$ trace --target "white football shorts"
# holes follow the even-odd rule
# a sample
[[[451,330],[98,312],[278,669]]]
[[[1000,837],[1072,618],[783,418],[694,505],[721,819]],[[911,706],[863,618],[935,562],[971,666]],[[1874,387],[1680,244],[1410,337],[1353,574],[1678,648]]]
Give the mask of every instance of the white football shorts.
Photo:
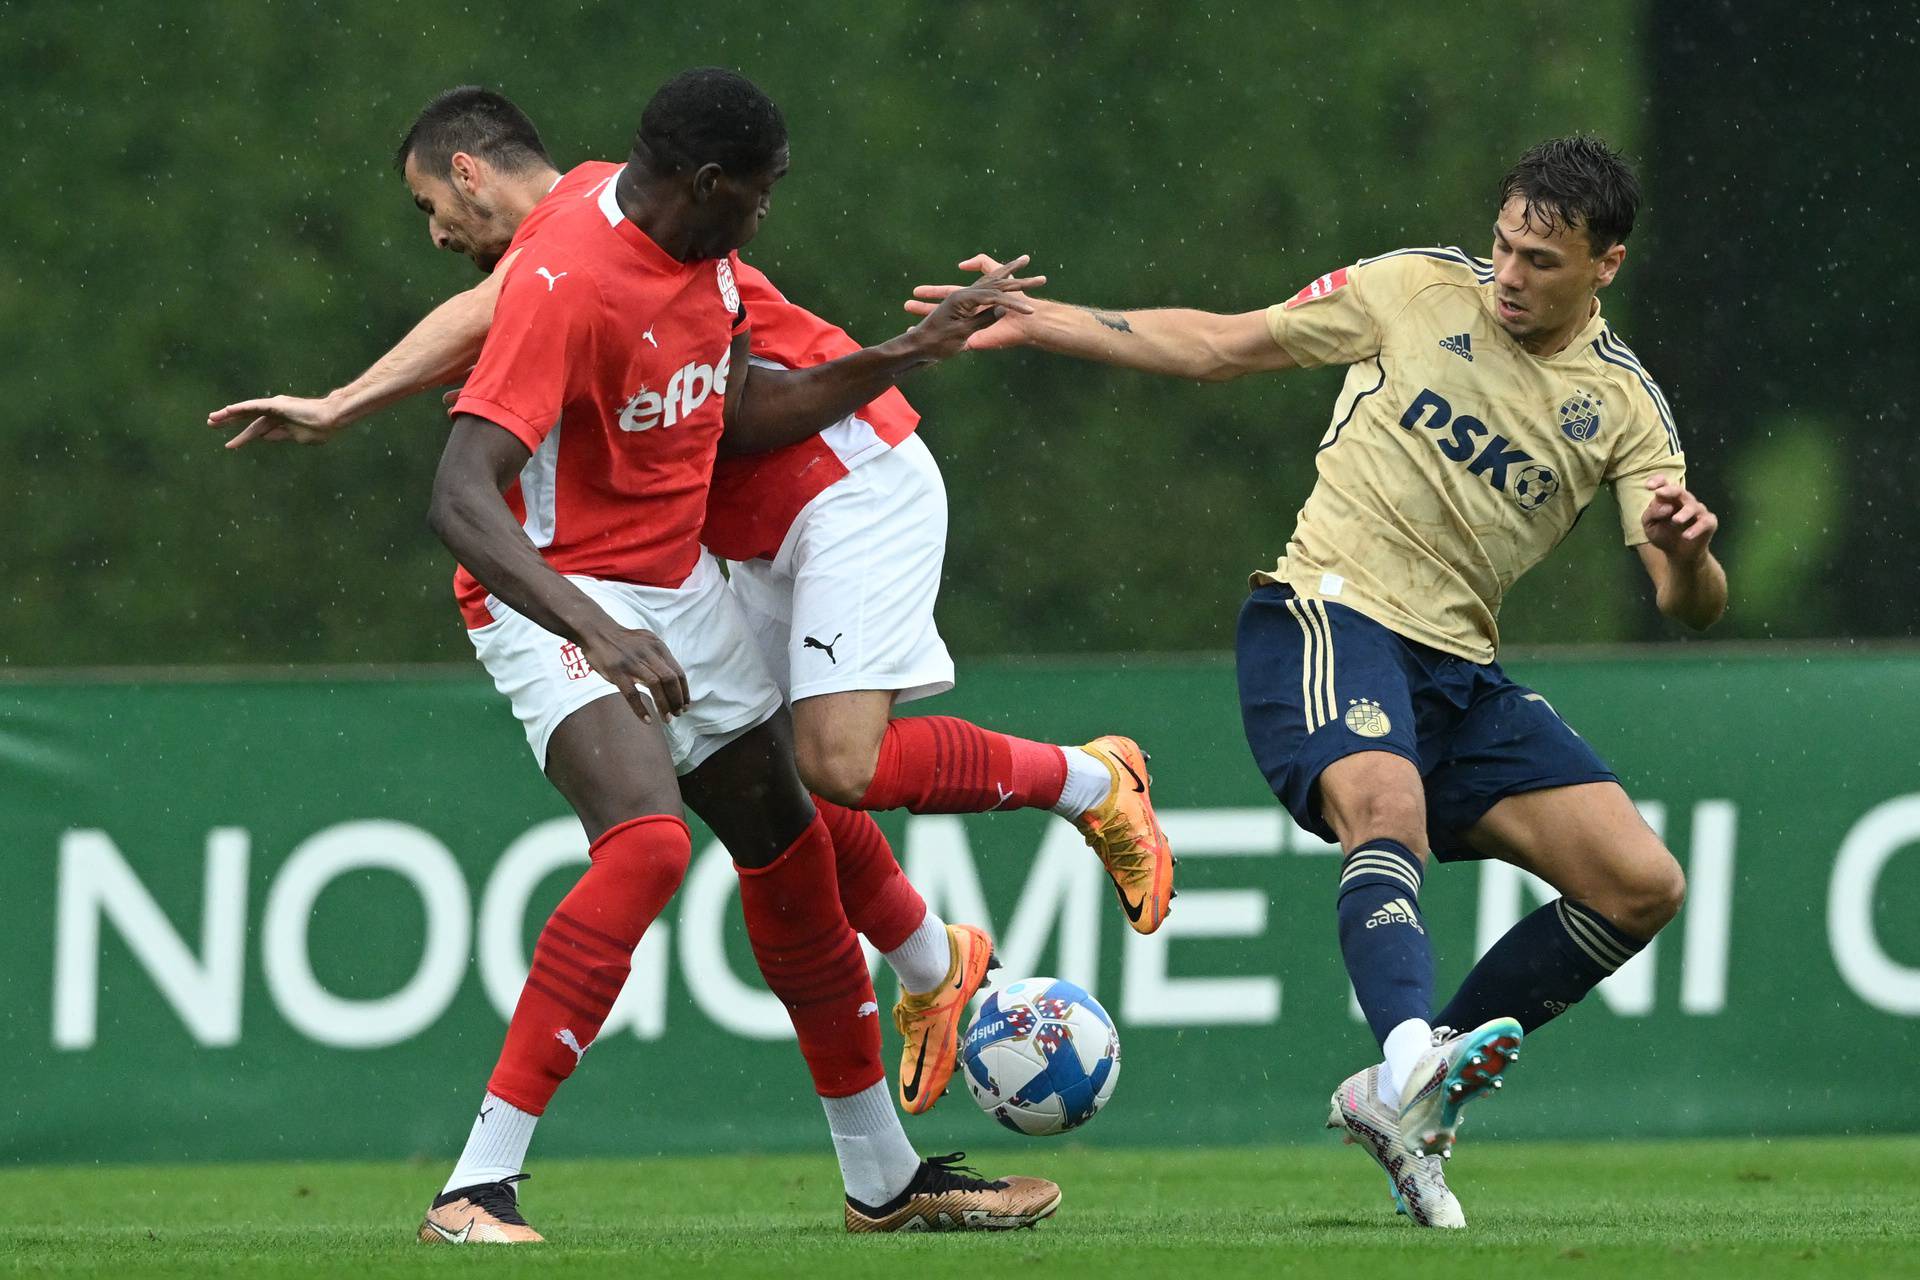
[[[703,552],[699,566],[680,588],[662,588],[567,575],[621,626],[656,633],[686,672],[691,700],[686,712],[663,725],[677,774],[688,774],[724,746],[765,721],[781,706],[781,692],[768,673],[740,608],[714,558]],[[549,737],[566,717],[590,702],[620,692],[591,668],[578,648],[489,596],[488,609],[496,621],[468,632],[478,657],[521,721],[534,756],[544,770]]]
[[[934,621],[947,533],[947,501],[938,466],[918,434],[859,466],[815,497],[796,519],[774,559],[731,563],[731,584],[766,665],[791,701],[853,690],[896,691],[899,703],[930,696],[954,687],[954,664]]]

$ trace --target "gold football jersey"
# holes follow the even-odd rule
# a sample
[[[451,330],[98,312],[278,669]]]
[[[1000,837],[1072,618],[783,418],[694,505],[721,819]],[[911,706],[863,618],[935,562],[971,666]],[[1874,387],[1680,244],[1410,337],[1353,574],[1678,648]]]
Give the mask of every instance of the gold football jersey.
[[[1316,457],[1317,478],[1277,568],[1252,575],[1255,584],[1283,582],[1303,597],[1343,602],[1406,638],[1476,662],[1492,661],[1498,645],[1496,619],[1506,589],[1564,538],[1603,483],[1614,485],[1626,544],[1642,544],[1641,518],[1650,499],[1645,479],[1658,472],[1683,482],[1686,465],[1667,402],[1638,359],[1596,314],[1562,352],[1546,358],[1531,355],[1509,337],[1493,315],[1493,266],[1455,247],[1403,249],[1332,272],[1266,313],[1271,336],[1303,367],[1345,363],[1350,369]]]

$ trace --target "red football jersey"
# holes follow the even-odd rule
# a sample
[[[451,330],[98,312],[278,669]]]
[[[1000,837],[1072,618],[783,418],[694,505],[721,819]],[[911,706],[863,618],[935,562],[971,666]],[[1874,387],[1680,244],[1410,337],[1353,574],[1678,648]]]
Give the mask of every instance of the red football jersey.
[[[620,213],[610,178],[573,171],[546,197],[520,228],[511,247],[523,250],[503,286],[485,346],[452,412],[477,415],[516,435],[533,453],[507,500],[548,564],[560,572],[654,586],[677,587],[699,563],[699,539],[723,416],[731,342],[747,321],[735,280],[737,259],[678,262]],[[469,627],[492,621],[485,590],[463,568],[456,576],[456,592]]]
[[[714,473],[702,541],[719,555],[733,561],[775,556],[799,512],[814,498],[855,467],[901,442],[916,430],[920,417],[896,387],[821,434],[772,452],[719,459]],[[788,301],[765,275],[747,263],[737,264],[737,285],[751,320],[751,353],[755,360],[783,368],[800,370],[861,350],[860,344],[835,325]],[[569,171],[522,223],[516,244],[570,198],[590,198],[623,167],[613,162],[588,162]]]
[[[719,556],[732,560],[774,557],[801,509],[852,469],[902,442],[915,431],[920,417],[895,387],[844,420],[817,435],[773,452],[720,458],[716,467],[702,540]],[[806,368],[858,351],[861,346],[841,329],[787,300],[763,273],[742,262],[737,278],[751,321],[750,349],[753,361],[785,368]]]

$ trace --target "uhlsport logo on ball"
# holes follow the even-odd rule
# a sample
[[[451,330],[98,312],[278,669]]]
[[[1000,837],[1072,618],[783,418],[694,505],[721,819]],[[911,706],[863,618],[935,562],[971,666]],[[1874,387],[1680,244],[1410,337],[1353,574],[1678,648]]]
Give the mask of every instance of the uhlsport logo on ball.
[[[962,1039],[961,1064],[969,1087],[982,1109],[1008,1128],[1034,1137],[1061,1133],[1085,1123],[1105,1105],[1114,1090],[1120,1070],[1120,1046],[1112,1018],[1088,992],[1073,983],[1048,977],[1030,977],[991,990]]]

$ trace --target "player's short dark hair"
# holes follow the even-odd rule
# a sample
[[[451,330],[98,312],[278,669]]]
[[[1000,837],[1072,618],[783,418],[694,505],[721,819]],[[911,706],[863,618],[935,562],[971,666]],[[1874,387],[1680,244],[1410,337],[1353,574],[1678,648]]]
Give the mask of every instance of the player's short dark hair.
[[[644,109],[635,141],[635,154],[652,173],[668,177],[712,162],[730,176],[743,177],[765,172],[788,142],[787,128],[779,109],[765,93],[739,72],[719,67],[701,67],[677,73],[658,89]]]
[[[454,153],[465,152],[482,158],[505,172],[517,172],[552,161],[531,119],[507,97],[479,85],[466,85],[443,91],[428,102],[419,112],[395,152],[395,168],[403,170],[410,155],[422,172],[437,176],[449,170]]]
[[[1501,182],[1500,205],[1517,197],[1525,203],[1525,214],[1550,232],[1559,225],[1585,230],[1595,258],[1627,239],[1633,228],[1641,197],[1638,180],[1622,156],[1604,141],[1593,135],[1581,134],[1541,142],[1527,151]]]

